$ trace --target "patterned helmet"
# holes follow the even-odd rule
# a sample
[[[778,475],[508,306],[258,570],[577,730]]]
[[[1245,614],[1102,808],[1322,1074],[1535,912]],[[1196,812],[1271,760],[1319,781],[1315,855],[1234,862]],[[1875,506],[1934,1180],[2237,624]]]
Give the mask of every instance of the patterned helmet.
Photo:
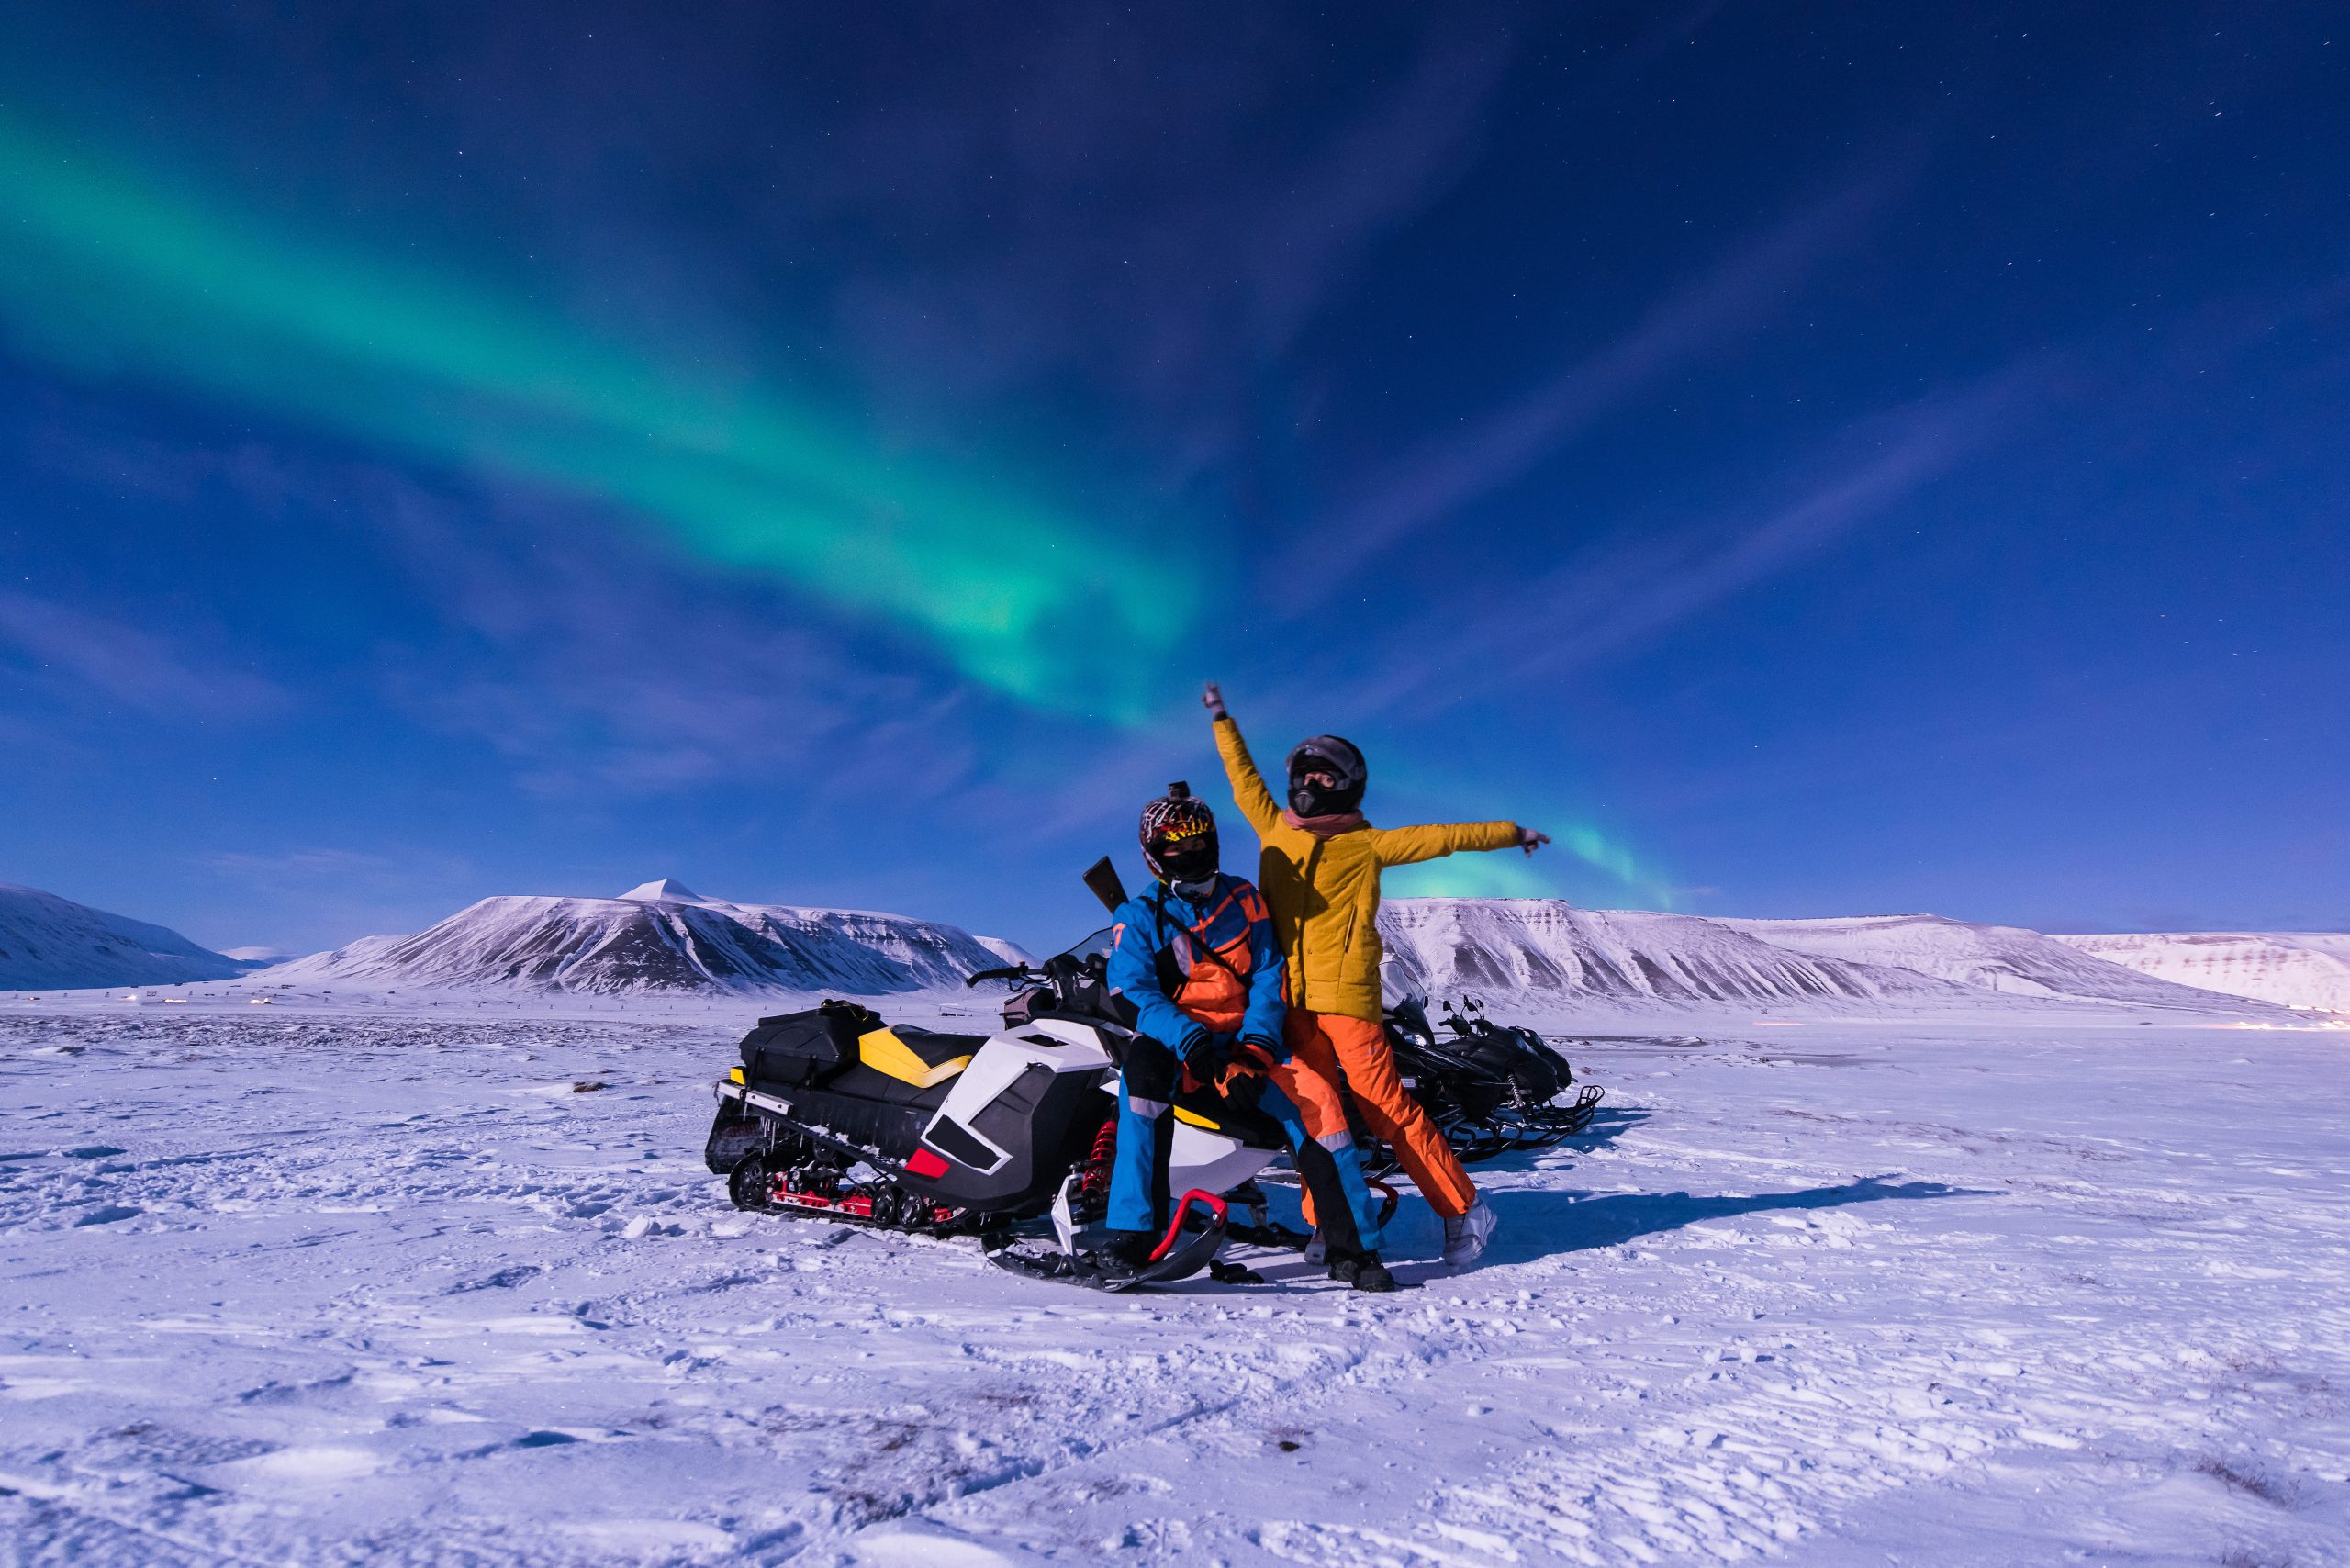
[[[1192,796],[1187,782],[1178,781],[1169,785],[1167,794],[1147,803],[1141,815],[1139,835],[1144,861],[1155,877],[1163,881],[1203,881],[1215,873],[1219,865],[1217,834],[1213,812],[1206,803]]]

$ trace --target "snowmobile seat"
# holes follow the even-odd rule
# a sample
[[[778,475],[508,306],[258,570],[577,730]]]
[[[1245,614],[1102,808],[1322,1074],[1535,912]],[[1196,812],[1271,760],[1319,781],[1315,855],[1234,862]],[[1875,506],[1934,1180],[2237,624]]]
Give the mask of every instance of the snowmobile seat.
[[[823,1081],[823,1088],[831,1093],[898,1105],[934,1109],[946,1097],[970,1059],[986,1042],[986,1036],[945,1033],[901,1025],[879,1027],[864,1033],[856,1041],[855,1060]]]
[[[937,1032],[907,1025],[896,1025],[887,1031],[928,1068],[935,1070],[960,1059],[967,1062],[990,1037],[982,1035]]]

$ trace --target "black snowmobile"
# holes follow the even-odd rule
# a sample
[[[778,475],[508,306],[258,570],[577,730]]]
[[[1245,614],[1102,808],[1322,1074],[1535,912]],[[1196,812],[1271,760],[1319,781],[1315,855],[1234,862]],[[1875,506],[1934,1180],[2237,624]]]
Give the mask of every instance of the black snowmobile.
[[[1472,995],[1446,1004],[1441,1025],[1449,1034],[1441,1038],[1421,999],[1410,998],[1385,1011],[1385,1032],[1405,1087],[1425,1108],[1464,1164],[1552,1146],[1586,1129],[1605,1092],[1597,1086],[1576,1086],[1570,1063],[1532,1029],[1494,1024],[1479,1000]]]
[[[1016,1271],[1115,1289],[1214,1270],[1221,1279],[1244,1275],[1213,1261],[1227,1233],[1255,1240],[1290,1239],[1268,1222],[1255,1177],[1288,1148],[1279,1123],[1208,1093],[1178,1097],[1170,1187],[1182,1197],[1149,1264],[1136,1274],[1104,1271],[1089,1244],[1106,1215],[1119,1064],[1133,1019],[1103,981],[1111,935],[1105,928],[1039,967],[1013,966],[975,974],[967,982],[1013,981],[1001,1031],[982,1036],[891,1025],[865,1006],[834,999],[813,1010],[762,1019],[740,1045],[742,1064],[715,1086],[719,1105],[704,1155],[739,1208],[939,1236],[975,1234],[992,1260]],[[1234,1203],[1251,1211],[1245,1229],[1229,1224]]]

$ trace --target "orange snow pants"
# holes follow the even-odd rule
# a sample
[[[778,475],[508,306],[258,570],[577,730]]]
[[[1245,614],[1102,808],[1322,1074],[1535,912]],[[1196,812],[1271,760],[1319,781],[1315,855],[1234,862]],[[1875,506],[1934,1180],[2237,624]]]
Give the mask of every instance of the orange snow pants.
[[[1343,1068],[1345,1081],[1369,1129],[1388,1144],[1426,1200],[1440,1216],[1454,1217],[1466,1213],[1476,1198],[1475,1188],[1441,1133],[1403,1086],[1382,1024],[1337,1014],[1317,1014],[1293,1007],[1287,1011],[1285,1038],[1295,1058],[1335,1082]],[[1311,1199],[1306,1199],[1305,1218],[1313,1224]]]

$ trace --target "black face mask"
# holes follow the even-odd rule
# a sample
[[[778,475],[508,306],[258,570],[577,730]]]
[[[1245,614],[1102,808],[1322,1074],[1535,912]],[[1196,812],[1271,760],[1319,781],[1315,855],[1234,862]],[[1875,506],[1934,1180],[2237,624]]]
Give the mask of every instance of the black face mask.
[[[1212,831],[1194,837],[1180,846],[1156,848],[1150,857],[1156,873],[1166,882],[1203,882],[1214,879],[1219,868],[1219,852],[1215,834]]]
[[[1292,810],[1302,819],[1345,813],[1356,810],[1361,801],[1360,788],[1326,790],[1304,775],[1292,778],[1289,791],[1289,802]]]

